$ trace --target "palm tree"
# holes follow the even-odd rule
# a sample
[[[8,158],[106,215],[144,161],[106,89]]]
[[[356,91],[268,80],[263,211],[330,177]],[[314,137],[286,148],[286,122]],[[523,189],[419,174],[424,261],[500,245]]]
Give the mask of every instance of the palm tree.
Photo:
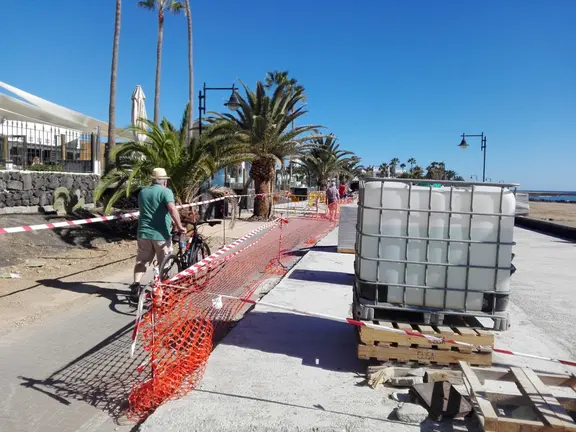
[[[298,83],[295,78],[289,78],[289,71],[277,71],[268,72],[265,79],[265,86],[267,89],[271,89],[275,86],[284,85],[287,91],[292,95],[297,92],[302,93],[304,96],[303,101],[306,97],[304,91],[304,87]],[[290,159],[289,163],[290,171],[289,178],[289,182],[291,182],[293,172],[292,171],[292,164]],[[291,127],[294,128],[294,121],[292,121]],[[282,167],[284,170],[284,161],[282,161]],[[292,107],[292,115],[294,109]]]
[[[417,179],[421,179],[424,177],[424,173],[423,169],[419,165],[415,165],[412,169],[411,167],[410,177],[413,178]]]
[[[249,176],[255,181],[255,191],[257,195],[254,205],[254,217],[263,218],[269,215],[268,197],[264,194],[270,193],[270,187],[275,178],[275,172],[276,164],[289,156],[298,156],[305,148],[305,143],[319,136],[315,131],[322,126],[316,125],[307,125],[290,128],[291,123],[307,113],[301,103],[304,97],[303,91],[296,91],[291,94],[286,89],[285,83],[277,85],[272,95],[266,94],[266,86],[258,80],[255,91],[251,90],[244,83],[245,97],[238,95],[239,109],[233,114],[229,113],[215,114],[215,118],[210,121],[214,123],[227,123],[233,125],[238,132],[240,138],[250,146],[250,151],[254,156]]]
[[[388,163],[384,162],[379,167],[380,175],[383,177],[389,177],[390,175],[390,167]]]
[[[415,158],[411,157],[413,158],[409,158],[407,161],[410,165],[410,169],[412,172],[412,170],[414,166],[417,162]]]
[[[406,165],[405,163],[401,163],[400,166],[401,170],[402,168],[403,174],[405,171]]]
[[[396,175],[396,167],[400,162],[401,161],[397,158],[393,158],[390,162],[389,164],[390,166],[390,175],[391,177],[395,177]]]
[[[129,197],[140,188],[150,184],[150,175],[155,167],[164,167],[170,177],[170,186],[177,202],[189,202],[198,192],[202,184],[220,169],[228,165],[251,159],[252,155],[248,151],[248,147],[236,138],[236,130],[227,124],[212,124],[200,137],[192,138],[187,144],[186,136],[190,111],[188,105],[179,129],[165,119],[158,125],[149,120],[145,122],[145,127],[133,126],[132,131],[146,136],[145,142],[133,141],[117,146],[113,154],[115,162],[113,167],[102,179],[95,192],[95,200],[100,200],[108,190],[112,188],[112,194],[106,201],[105,211],[109,212],[114,204],[122,197]]]
[[[112,60],[110,80],[109,112],[108,129],[108,138],[105,150],[105,159],[104,157],[105,170],[107,171],[109,165],[110,153],[114,150],[116,132],[115,131],[116,105],[117,72],[118,68],[119,43],[121,26],[121,20],[122,0],[116,0],[115,20],[115,24],[113,41]]]
[[[193,55],[193,44],[192,21],[192,17],[190,4],[190,0],[185,0],[185,10],[187,21],[188,44],[189,82],[189,98],[188,102],[190,109],[190,114],[188,118],[187,141],[189,141],[190,135],[192,132],[193,127],[194,111],[194,78]]]
[[[174,14],[179,14],[185,7],[182,2],[174,0],[142,0],[137,3],[139,6],[152,11],[157,11],[158,21],[157,55],[154,103],[154,123],[159,124],[160,114],[159,108],[160,98],[161,64],[162,62],[163,37],[163,33],[165,12],[170,12]]]
[[[443,162],[438,162],[434,161],[430,163],[426,169],[427,170],[426,174],[426,178],[428,179],[441,180],[445,178],[445,174],[446,172],[445,167],[445,163]]]
[[[339,178],[346,170],[347,164],[351,163],[354,155],[352,152],[340,149],[334,134],[331,134],[325,137],[320,137],[312,139],[312,145],[308,151],[300,158],[301,163],[316,180],[318,188],[322,190],[326,188],[329,180],[335,178]]]
[[[365,167],[361,165],[361,159],[357,156],[351,156],[349,161],[344,164],[343,170],[340,176],[341,182],[348,182],[352,179],[357,178],[361,178],[365,171]]]

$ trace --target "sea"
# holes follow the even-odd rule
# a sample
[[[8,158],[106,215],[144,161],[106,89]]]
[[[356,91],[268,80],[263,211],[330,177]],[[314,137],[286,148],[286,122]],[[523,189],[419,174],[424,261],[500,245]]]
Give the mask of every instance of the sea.
[[[529,193],[529,197],[530,201],[558,202],[576,203],[576,191],[521,191],[517,191],[520,192]]]

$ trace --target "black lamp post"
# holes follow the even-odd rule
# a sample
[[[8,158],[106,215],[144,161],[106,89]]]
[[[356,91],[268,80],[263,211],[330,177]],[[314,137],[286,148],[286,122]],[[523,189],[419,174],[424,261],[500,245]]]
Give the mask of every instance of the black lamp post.
[[[486,136],[483,133],[479,134],[467,134],[463,133],[461,142],[458,146],[463,149],[470,147],[466,141],[466,137],[481,137],[481,151],[483,151],[483,168],[482,181],[485,182],[486,180]]]
[[[206,113],[206,93],[208,90],[231,91],[232,93],[228,101],[224,105],[232,111],[236,111],[240,106],[240,104],[236,95],[236,91],[237,89],[234,84],[230,88],[224,87],[207,87],[205,82],[202,89],[204,90],[200,90],[198,99],[199,99],[198,107],[199,117],[199,124],[198,126],[199,136],[202,132],[202,115]]]

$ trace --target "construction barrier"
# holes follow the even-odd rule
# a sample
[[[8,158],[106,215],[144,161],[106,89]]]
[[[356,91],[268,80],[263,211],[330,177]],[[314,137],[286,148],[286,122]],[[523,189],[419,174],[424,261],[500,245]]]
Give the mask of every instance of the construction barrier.
[[[206,296],[206,292],[250,298],[265,279],[284,275],[291,264],[297,260],[298,254],[292,255],[293,251],[313,244],[335,227],[325,218],[310,219],[297,216],[291,219],[279,218],[260,227],[167,281],[155,285],[142,294],[139,304],[143,305],[145,300],[150,303],[149,311],[139,310],[131,352],[144,350],[147,359],[138,368],[142,379],[132,387],[129,397],[129,416],[137,421],[143,419],[161,404],[170,399],[176,398],[195,387],[201,378],[213,345],[228,329],[237,318],[245,304],[224,298],[218,308],[214,307],[212,294]]]

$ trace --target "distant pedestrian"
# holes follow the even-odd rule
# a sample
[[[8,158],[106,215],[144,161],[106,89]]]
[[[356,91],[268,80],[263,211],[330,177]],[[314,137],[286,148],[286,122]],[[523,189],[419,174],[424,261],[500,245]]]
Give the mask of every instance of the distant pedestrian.
[[[141,190],[138,197],[138,205],[140,213],[137,236],[137,250],[136,263],[134,269],[134,281],[130,288],[130,301],[137,303],[141,288],[141,281],[146,272],[146,267],[156,258],[160,267],[165,257],[172,253],[171,224],[174,223],[177,231],[184,234],[187,230],[181,223],[178,211],[175,206],[173,192],[167,188],[168,177],[164,168],[154,168],[152,176],[152,185]]]
[[[339,188],[339,196],[341,200],[345,198],[346,198],[347,190],[347,184],[346,186],[345,182],[342,182]]]
[[[328,208],[328,217],[331,221],[335,221],[336,219],[337,208],[339,200],[339,192],[337,188],[335,183],[333,182],[330,187],[326,191],[326,197]]]

